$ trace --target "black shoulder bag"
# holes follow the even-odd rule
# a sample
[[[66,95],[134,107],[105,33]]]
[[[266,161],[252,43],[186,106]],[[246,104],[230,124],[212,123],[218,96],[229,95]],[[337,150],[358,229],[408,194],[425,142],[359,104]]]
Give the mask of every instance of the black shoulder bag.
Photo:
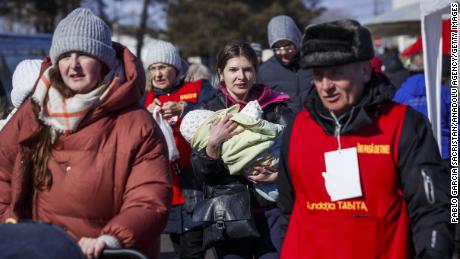
[[[206,197],[210,197],[198,202],[193,213],[193,221],[203,223],[203,247],[206,249],[220,242],[238,239],[260,237],[255,224],[251,211],[251,203],[250,194],[247,186],[240,184],[231,185],[206,186]]]

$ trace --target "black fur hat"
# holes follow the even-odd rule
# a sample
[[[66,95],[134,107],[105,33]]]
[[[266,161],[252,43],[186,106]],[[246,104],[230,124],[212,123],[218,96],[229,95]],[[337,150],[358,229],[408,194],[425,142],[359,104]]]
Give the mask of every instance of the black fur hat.
[[[332,66],[350,63],[358,61],[364,61],[372,59],[374,55],[373,45],[370,31],[355,20],[339,20],[320,24],[316,24],[306,27],[302,37],[301,56],[300,65],[305,68]]]

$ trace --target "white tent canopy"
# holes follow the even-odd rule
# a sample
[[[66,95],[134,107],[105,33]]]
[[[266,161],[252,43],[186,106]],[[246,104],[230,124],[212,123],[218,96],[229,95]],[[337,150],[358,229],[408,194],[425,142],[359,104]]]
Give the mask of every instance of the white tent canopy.
[[[417,1],[417,3],[411,4],[374,17],[373,19],[364,23],[365,26],[369,28],[373,36],[381,37],[390,36],[405,35],[410,34],[415,35],[419,35],[421,30],[420,23],[420,5]]]
[[[440,149],[442,148],[441,141],[441,129],[440,125],[441,111],[441,77],[442,55],[442,14],[449,13],[451,0],[421,0],[420,4],[422,32],[422,37],[424,48],[424,64],[426,88],[428,115],[431,122],[435,138],[436,138]]]

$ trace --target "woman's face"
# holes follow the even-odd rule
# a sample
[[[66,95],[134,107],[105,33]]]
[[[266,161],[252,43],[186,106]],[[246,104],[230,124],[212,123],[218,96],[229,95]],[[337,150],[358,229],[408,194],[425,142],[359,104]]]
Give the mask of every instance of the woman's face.
[[[246,100],[248,94],[254,83],[256,77],[256,73],[255,69],[250,61],[245,57],[241,56],[231,58],[227,61],[223,71],[219,71],[219,74],[221,81],[224,81],[226,88],[231,95],[236,98],[240,100]]]
[[[103,65],[100,61],[93,57],[83,53],[79,52],[69,52],[63,55],[62,55],[58,62],[58,68],[65,85],[71,89],[75,92],[80,94],[89,92],[96,88],[98,84],[102,78],[102,73]]]
[[[168,64],[161,63],[157,63],[149,66],[148,70],[151,75],[153,87],[165,90],[173,86],[173,84],[178,74],[176,68]]]

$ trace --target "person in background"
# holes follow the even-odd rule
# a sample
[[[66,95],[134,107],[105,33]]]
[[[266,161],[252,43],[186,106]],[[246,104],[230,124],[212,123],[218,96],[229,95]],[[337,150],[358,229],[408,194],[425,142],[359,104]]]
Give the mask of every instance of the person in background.
[[[192,82],[196,81],[205,80],[209,82],[210,77],[210,73],[208,68],[205,65],[201,64],[195,63],[190,65],[186,74],[184,81],[187,82]]]
[[[425,76],[423,70],[418,70],[418,73],[411,74],[401,86],[396,93],[393,99],[396,102],[408,105],[428,118],[428,114],[426,90]],[[448,79],[450,76],[450,56],[444,54],[443,59],[442,76],[444,80],[443,80],[441,88],[441,119],[440,117],[441,125],[441,144],[442,142],[441,155],[442,159],[450,162],[450,155],[451,111],[450,107],[451,103],[450,84]],[[420,65],[417,65],[417,69],[421,67]]]
[[[284,15],[272,17],[269,23],[267,32],[269,45],[273,50],[275,55],[263,63],[260,67],[257,76],[257,83],[271,87],[273,90],[284,93],[290,96],[289,107],[293,112],[299,111],[302,107],[302,99],[311,87],[310,83],[312,75],[310,70],[301,68],[299,64],[301,37],[300,31],[291,17]]]
[[[62,228],[77,241],[84,255],[89,258],[97,258],[105,248],[134,248],[153,258],[159,258],[159,237],[166,223],[171,199],[171,187],[166,145],[160,130],[143,107],[138,104],[145,90],[145,78],[141,63],[126,47],[111,41],[111,29],[87,8],[77,8],[59,22],[54,32],[49,57],[44,61],[41,74],[31,97],[26,100],[11,119],[0,132],[0,212],[0,222],[14,223],[29,219],[54,224]]]
[[[373,70],[370,61],[374,57],[371,35],[367,29],[354,20],[340,20],[308,26],[304,33],[302,45],[302,65],[313,69],[314,79],[314,88],[307,97],[305,107],[287,128],[282,143],[278,182],[279,195],[278,204],[282,214],[280,224],[285,234],[280,258],[297,258],[300,254],[304,259],[329,258],[387,258],[391,259],[428,258],[451,259],[453,250],[453,232],[454,224],[450,224],[449,174],[441,164],[441,158],[428,120],[410,107],[392,102],[391,83],[382,75]]]
[[[179,152],[179,160],[170,161],[173,183],[173,201],[170,215],[164,233],[170,234],[176,253],[182,258],[204,258],[205,252],[202,246],[202,231],[201,224],[192,222],[192,213],[197,202],[202,196],[202,183],[196,179],[190,162],[191,148],[189,144],[182,136],[179,130],[183,116],[195,107],[197,103],[206,101],[214,96],[214,90],[207,80],[185,82],[187,66],[172,43],[163,41],[158,41],[149,46],[146,62],[148,66],[147,77],[147,84],[150,88],[145,101],[145,107],[150,112],[159,109],[161,115],[170,125],[172,129],[176,146]]]
[[[422,73],[424,72],[424,65],[423,56],[423,52],[420,51],[415,53],[411,56],[410,57],[409,69],[410,75],[412,75]]]
[[[274,183],[279,173],[267,167],[255,164],[252,170],[244,171],[232,176],[222,160],[221,147],[226,140],[239,133],[237,122],[233,122],[225,115],[222,119],[216,121],[210,128],[210,134],[206,146],[200,150],[194,148],[191,161],[196,174],[203,178],[206,192],[206,199],[213,198],[213,193],[220,188],[227,189],[231,192],[239,189],[250,190],[251,196],[252,215],[261,238],[235,239],[226,240],[214,246],[218,258],[279,258],[278,250],[281,243],[278,223],[279,213],[275,202],[268,201],[254,191],[253,183]],[[219,89],[215,97],[200,105],[199,109],[215,111],[228,108],[236,104],[242,109],[251,101],[257,100],[263,111],[262,119],[278,124],[285,125],[292,116],[292,112],[287,106],[288,96],[274,91],[269,87],[254,83],[257,72],[257,56],[248,43],[234,42],[226,45],[220,50],[217,59],[216,69],[220,79]]]
[[[391,52],[389,53],[388,53],[383,61],[382,68],[383,73],[388,77],[395,87],[397,89],[399,89],[404,81],[406,81],[409,76],[409,72],[404,66],[397,52]]]
[[[36,82],[39,76],[42,60],[36,59],[32,59],[30,60],[24,60],[19,63],[16,67],[13,73],[12,78],[12,84],[11,101],[13,105],[13,110],[9,114],[7,118],[3,120],[0,120],[0,131],[7,122],[8,122],[15,113],[19,107],[24,101],[32,92],[34,88]]]
[[[261,65],[262,61],[262,47],[260,43],[252,42],[254,43],[250,43],[250,45],[256,54],[257,55],[258,65]]]

